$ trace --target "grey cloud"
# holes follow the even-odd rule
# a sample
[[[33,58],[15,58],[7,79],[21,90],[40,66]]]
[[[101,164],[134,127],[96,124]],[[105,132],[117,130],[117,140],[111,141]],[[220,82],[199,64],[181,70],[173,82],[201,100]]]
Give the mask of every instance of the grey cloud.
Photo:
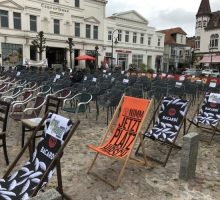
[[[195,13],[186,11],[182,9],[176,9],[172,10],[161,10],[155,17],[151,18],[150,19],[151,24],[157,28],[158,29],[166,29],[174,27],[181,27],[189,36],[193,36],[195,31],[195,22],[196,18],[195,17]]]

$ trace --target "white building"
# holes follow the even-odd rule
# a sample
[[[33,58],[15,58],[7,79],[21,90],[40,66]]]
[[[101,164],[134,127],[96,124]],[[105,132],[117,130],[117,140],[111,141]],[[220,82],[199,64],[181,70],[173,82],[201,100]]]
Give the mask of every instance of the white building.
[[[75,57],[86,54],[94,55],[95,51],[95,47],[99,46],[99,51],[98,61],[99,67],[105,56],[109,56],[111,52],[111,39],[108,38],[108,31],[121,30],[121,39],[114,49],[114,55],[117,59],[117,64],[122,65],[127,69],[128,65],[133,63],[137,64],[144,63],[151,67],[162,65],[162,60],[164,39],[163,34],[155,32],[154,28],[148,26],[148,21],[134,11],[119,14],[105,19],[106,0],[24,0],[0,0],[0,65],[14,65],[22,63],[23,58],[28,58],[34,60],[39,60],[38,55],[33,47],[31,43],[36,37],[37,33],[42,30],[45,34],[46,42],[46,51],[43,52],[43,58],[47,58],[49,66],[56,64],[63,64],[67,62],[67,66],[69,66],[70,60],[69,51],[65,50],[69,45],[65,42],[69,37],[73,38],[74,46],[74,51],[72,55],[73,65],[85,66],[85,61],[76,61]],[[125,42],[125,37],[126,31],[129,31],[128,42]],[[115,32],[113,36],[120,35],[120,32]],[[134,40],[136,32],[136,43]]]
[[[153,69],[159,68],[163,65],[162,61],[164,48],[164,34],[155,31],[155,28],[148,26],[148,21],[134,10],[125,12],[117,13],[105,19],[105,33],[104,37],[105,45],[105,57],[107,61],[111,65],[112,52],[113,53],[114,63],[123,68],[121,69],[128,69],[130,64],[132,64],[137,67],[140,67],[141,64],[144,64]],[[117,44],[114,42],[117,41]]]
[[[9,65],[21,63],[23,58],[37,59],[35,51],[31,45],[31,41],[36,37],[38,31],[44,31],[46,39],[46,50],[44,53],[43,58],[48,58],[49,65],[54,64],[64,63],[66,58],[69,64],[69,52],[64,49],[68,46],[65,42],[68,37],[73,37],[75,46],[74,47],[73,57],[94,51],[96,45],[102,46],[104,41],[104,26],[105,10],[106,0],[87,0],[83,1],[75,0],[14,0],[1,0],[0,3],[0,52],[2,56],[1,64],[5,65]]]
[[[164,66],[163,71],[166,72],[175,72],[180,71],[184,68],[189,67],[191,60],[191,48],[187,43],[186,33],[179,27],[175,27],[177,28],[172,28],[159,31],[165,34],[165,44],[164,57],[163,62],[164,60]]]
[[[195,40],[195,53],[199,59],[199,63],[204,65],[207,66],[214,65],[218,66],[220,62],[220,46],[219,42],[220,32],[220,11],[211,12],[210,4],[209,0],[202,0],[200,6],[196,15],[196,19]]]

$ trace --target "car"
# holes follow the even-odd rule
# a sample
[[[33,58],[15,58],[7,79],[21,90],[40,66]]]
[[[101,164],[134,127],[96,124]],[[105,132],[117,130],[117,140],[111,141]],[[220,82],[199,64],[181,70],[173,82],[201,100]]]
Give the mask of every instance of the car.
[[[183,75],[188,75],[201,76],[202,74],[202,70],[193,68],[189,69],[185,70],[187,71],[182,72]]]
[[[219,77],[220,75],[219,71],[216,69],[206,69],[202,70],[202,75],[206,76]]]

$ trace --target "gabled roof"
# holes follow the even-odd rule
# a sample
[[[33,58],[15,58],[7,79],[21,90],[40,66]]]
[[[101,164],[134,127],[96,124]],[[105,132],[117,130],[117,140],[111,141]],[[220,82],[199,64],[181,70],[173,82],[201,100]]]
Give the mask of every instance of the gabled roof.
[[[207,26],[206,30],[220,28],[220,11],[215,11],[217,12],[213,12],[210,16],[210,19],[207,25]]]
[[[101,22],[99,20],[92,16],[90,17],[83,19],[87,22],[99,24]]]
[[[198,11],[196,15],[196,17],[205,16],[207,16],[208,14],[208,17],[211,13],[210,3],[209,0],[202,0]]]
[[[122,18],[128,20],[139,22],[143,23],[147,23],[148,25],[148,20],[141,15],[137,12],[134,10],[129,10],[131,11],[122,12],[113,14],[113,15],[108,18],[114,19],[117,18]]]
[[[24,8],[20,5],[12,0],[3,0],[1,1],[0,2],[0,7],[14,8],[15,9],[23,10]]]
[[[178,34],[187,35],[186,32],[184,32],[182,28],[179,27],[168,29],[157,31],[165,34],[165,44],[176,44],[176,42],[175,35]]]

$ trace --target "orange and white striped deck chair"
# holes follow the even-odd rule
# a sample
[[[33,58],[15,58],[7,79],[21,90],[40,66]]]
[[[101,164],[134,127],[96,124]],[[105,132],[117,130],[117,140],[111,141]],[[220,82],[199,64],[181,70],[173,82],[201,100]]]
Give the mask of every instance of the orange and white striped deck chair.
[[[131,161],[145,165],[147,164],[146,156],[143,156],[144,160],[139,160],[130,156],[137,138],[139,137],[142,145],[143,154],[146,155],[143,147],[143,140],[140,134],[140,130],[148,112],[148,108],[150,107],[150,100],[131,97],[127,96],[123,96],[116,110],[104,136],[100,145],[96,147],[97,146],[89,145],[88,147],[97,152],[88,171],[88,174],[94,165],[97,158],[99,154],[113,158],[118,160],[122,160],[124,164],[121,169],[118,177],[115,183],[113,183],[105,179],[94,173],[100,179],[109,184],[115,189],[118,187],[128,161]]]

